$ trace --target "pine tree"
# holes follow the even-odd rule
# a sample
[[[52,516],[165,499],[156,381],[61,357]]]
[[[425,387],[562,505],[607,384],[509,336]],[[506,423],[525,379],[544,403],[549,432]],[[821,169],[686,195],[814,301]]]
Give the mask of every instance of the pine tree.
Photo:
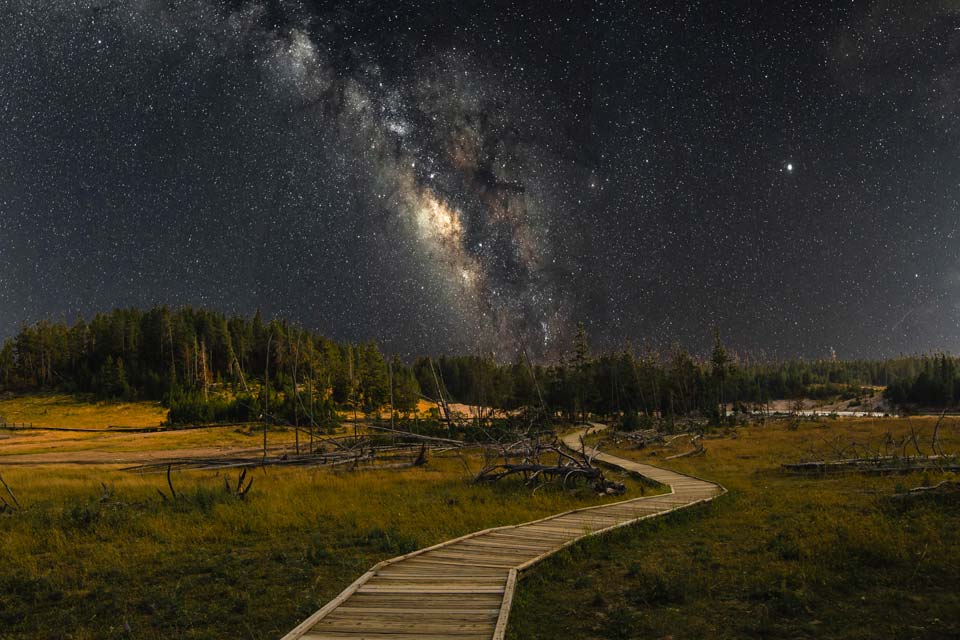
[[[722,421],[726,419],[726,404],[724,394],[724,385],[727,375],[727,369],[729,361],[729,357],[721,341],[719,329],[715,329],[714,336],[714,344],[711,356],[712,376],[718,389],[719,407],[719,415]]]
[[[586,412],[585,401],[589,379],[588,363],[588,340],[584,324],[581,320],[577,325],[577,331],[574,340],[574,365],[575,369],[574,382],[576,389],[576,395],[577,405],[574,411],[579,413],[581,422],[586,422]]]

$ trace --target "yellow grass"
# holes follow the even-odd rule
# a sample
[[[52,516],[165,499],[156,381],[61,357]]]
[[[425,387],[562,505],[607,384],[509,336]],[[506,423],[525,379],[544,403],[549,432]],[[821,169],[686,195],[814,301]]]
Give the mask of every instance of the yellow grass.
[[[68,631],[70,639],[122,637],[127,624],[136,638],[222,638],[227,637],[276,638],[325,602],[376,561],[486,527],[521,522],[601,500],[588,492],[571,495],[549,490],[535,493],[517,483],[482,487],[469,482],[459,460],[434,458],[426,468],[391,471],[339,472],[270,468],[253,471],[254,484],[246,500],[233,499],[223,488],[224,477],[235,483],[237,473],[189,472],[172,474],[180,499],[163,501],[157,491],[169,492],[164,474],[141,476],[102,467],[5,468],[2,473],[25,508],[21,512],[0,516],[0,619],[0,637],[35,638]]]
[[[160,425],[166,418],[167,409],[161,406],[159,402],[145,401],[137,402],[95,402],[64,394],[34,394],[25,396],[0,396],[0,417],[8,423],[32,423],[37,426],[44,426],[66,428],[106,428],[110,426],[132,426],[139,427]]]
[[[150,433],[97,432],[59,431],[54,429],[108,429],[112,427],[157,427],[166,419],[166,409],[155,402],[99,402],[87,398],[61,394],[33,394],[25,396],[0,396],[0,415],[9,425],[24,423],[54,428],[50,430],[0,429],[0,462],[6,456],[41,455],[43,461],[60,462],[71,460],[111,461],[110,456],[96,455],[106,453],[127,454],[140,452],[141,455],[118,456],[125,460],[137,460],[180,455],[217,455],[227,451],[242,452],[262,448],[262,430],[256,425],[224,425],[195,430],[179,430]],[[292,428],[271,426],[268,436],[268,444],[273,455],[294,450],[295,433]],[[301,445],[307,441],[306,434],[301,433]]]
[[[0,639],[62,637],[77,640],[108,638],[277,638],[332,597],[375,562],[476,530],[531,520],[579,506],[620,499],[596,496],[587,487],[571,493],[546,488],[535,493],[516,481],[482,486],[469,481],[482,464],[478,456],[432,456],[426,467],[395,470],[341,470],[270,467],[252,470],[254,484],[246,500],[228,494],[223,480],[236,484],[238,472],[173,472],[176,499],[171,499],[164,474],[137,475],[106,464],[21,466],[10,464],[29,451],[55,450],[69,458],[106,452],[127,455],[166,455],[194,448],[260,446],[260,431],[225,427],[217,429],[149,434],[84,434],[0,431],[0,472],[24,508],[0,516]],[[270,432],[270,442],[290,445],[291,432]],[[626,478],[631,495],[641,495],[641,484]],[[90,416],[89,426],[103,426],[113,420]]]
[[[150,452],[141,456],[127,456],[132,459],[166,456],[189,455],[211,456],[225,453],[258,450],[262,448],[262,431],[256,426],[219,426],[202,429],[153,433],[81,433],[77,432],[0,430],[0,465],[5,456],[43,455],[48,462],[61,462],[89,457],[73,454],[98,452],[121,453]],[[292,451],[294,446],[294,433],[292,428],[271,427],[267,437],[271,455]],[[306,443],[306,436],[301,433],[301,443]]]

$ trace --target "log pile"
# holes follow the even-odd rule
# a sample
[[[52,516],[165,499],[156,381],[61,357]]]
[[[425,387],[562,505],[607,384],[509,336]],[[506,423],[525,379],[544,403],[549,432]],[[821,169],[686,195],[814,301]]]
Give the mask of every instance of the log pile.
[[[216,470],[262,466],[306,467],[346,467],[350,469],[364,468],[369,469],[413,467],[426,465],[429,451],[446,451],[458,447],[454,444],[419,442],[388,444],[373,444],[371,440],[360,438],[352,445],[329,451],[322,450],[307,454],[293,455],[285,453],[277,456],[264,457],[260,454],[232,456],[168,458],[128,467],[123,470],[144,473],[162,472],[169,468],[184,470]]]
[[[501,461],[489,463],[475,476],[475,482],[495,482],[510,477],[521,477],[526,485],[540,487],[546,484],[555,483],[565,488],[569,488],[579,481],[590,484],[599,493],[620,495],[626,491],[625,484],[608,480],[600,469],[593,464],[593,457],[586,454],[586,448],[576,454],[567,453],[554,434],[546,440],[540,434],[496,447],[489,447],[490,451],[499,448],[498,457]]]
[[[613,443],[619,445],[623,444],[630,445],[636,448],[641,449],[654,444],[664,444],[665,440],[663,434],[656,429],[645,429],[636,431],[617,431],[612,433],[609,437]]]

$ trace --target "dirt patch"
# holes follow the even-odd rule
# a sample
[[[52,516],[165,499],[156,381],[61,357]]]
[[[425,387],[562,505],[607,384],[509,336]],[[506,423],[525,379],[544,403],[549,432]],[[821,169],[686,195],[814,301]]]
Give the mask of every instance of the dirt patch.
[[[117,464],[137,464],[187,458],[244,457],[255,459],[262,455],[262,448],[218,447],[195,447],[193,448],[148,450],[113,452],[96,450],[84,451],[60,451],[41,453],[7,455],[0,457],[0,464],[5,465],[86,464],[112,465]],[[272,457],[293,451],[291,447],[284,446],[268,447],[268,454]]]

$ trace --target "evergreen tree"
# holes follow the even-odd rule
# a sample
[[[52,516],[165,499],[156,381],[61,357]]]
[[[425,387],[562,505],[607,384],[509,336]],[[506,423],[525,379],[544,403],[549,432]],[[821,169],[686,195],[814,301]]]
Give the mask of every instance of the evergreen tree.
[[[724,384],[726,380],[729,357],[726,350],[721,342],[719,328],[714,331],[714,343],[711,355],[711,375],[717,388],[719,404],[719,409],[718,413],[721,420],[725,420],[726,416],[726,401],[724,393]]]

